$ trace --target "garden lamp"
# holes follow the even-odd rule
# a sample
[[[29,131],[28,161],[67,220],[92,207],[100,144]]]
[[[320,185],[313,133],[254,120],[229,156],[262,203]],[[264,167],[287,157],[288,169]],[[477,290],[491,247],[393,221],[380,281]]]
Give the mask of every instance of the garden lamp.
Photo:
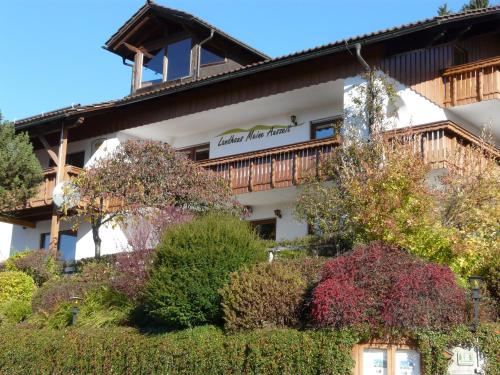
[[[71,325],[73,326],[76,324],[77,316],[79,312],[79,305],[83,298],[75,296],[71,296],[73,297],[70,297],[70,301],[71,301],[73,306],[72,309],[72,318]]]
[[[473,316],[473,323],[472,327],[474,331],[477,329],[479,318],[479,306],[478,306],[480,299],[480,284],[482,280],[482,277],[478,276],[470,276],[468,279],[469,284],[471,291],[471,295],[473,302],[474,315]]]

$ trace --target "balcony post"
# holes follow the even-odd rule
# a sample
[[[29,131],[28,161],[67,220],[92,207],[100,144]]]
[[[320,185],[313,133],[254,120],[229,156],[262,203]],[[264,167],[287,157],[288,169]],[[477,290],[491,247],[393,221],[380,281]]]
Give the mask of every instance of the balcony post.
[[[58,154],[58,159],[59,163],[57,167],[56,181],[56,185],[65,180],[66,172],[66,158],[68,138],[68,131],[63,121],[61,125],[60,140]],[[58,249],[59,234],[60,220],[57,208],[53,205],[53,209],[51,221],[50,240],[49,251],[55,254]]]
[[[483,92],[484,94],[483,87],[483,69],[481,69],[478,71],[477,80],[477,95],[478,101],[483,101]]]
[[[249,164],[249,191],[252,192],[253,190],[253,168],[254,164],[252,160]]]
[[[272,156],[271,161],[271,173],[270,184],[271,188],[275,188],[275,165],[276,163],[275,156]]]

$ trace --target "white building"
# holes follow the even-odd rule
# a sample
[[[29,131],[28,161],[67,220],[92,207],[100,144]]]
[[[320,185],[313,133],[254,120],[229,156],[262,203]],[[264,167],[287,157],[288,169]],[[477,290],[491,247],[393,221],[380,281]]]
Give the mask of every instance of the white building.
[[[392,127],[400,128],[412,126],[423,134],[422,151],[437,172],[446,166],[447,157],[456,143],[476,143],[484,125],[491,125],[497,137],[500,133],[500,7],[445,16],[345,40],[278,58],[273,59],[246,45],[196,17],[148,2],[106,42],[106,48],[132,67],[132,94],[118,100],[91,105],[66,108],[17,121],[15,129],[29,133],[46,174],[39,196],[29,201],[25,208],[4,214],[0,226],[0,260],[18,251],[49,246],[50,240],[56,238],[63,258],[67,260],[93,256],[94,248],[90,226],[84,223],[75,232],[65,221],[60,221],[52,200],[52,188],[128,139],[151,139],[166,142],[187,153],[200,164],[221,174],[227,179],[239,201],[252,209],[250,217],[262,235],[276,240],[293,239],[308,234],[308,224],[296,220],[293,215],[298,183],[307,174],[316,173],[317,164],[339,141],[335,129],[350,106],[352,91],[361,81],[364,61],[388,75],[396,87],[398,95]],[[103,254],[124,250],[127,244],[125,234],[119,228],[103,227],[101,233]],[[355,54],[357,43],[361,54]]]

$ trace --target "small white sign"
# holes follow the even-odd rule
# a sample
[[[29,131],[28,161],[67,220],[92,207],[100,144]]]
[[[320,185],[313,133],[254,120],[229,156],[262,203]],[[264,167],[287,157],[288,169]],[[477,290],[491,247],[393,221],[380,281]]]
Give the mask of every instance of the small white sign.
[[[458,347],[456,347],[451,350],[453,354],[448,370],[448,375],[472,375],[483,374],[482,369],[484,364],[484,360],[482,354],[474,348],[469,349]]]

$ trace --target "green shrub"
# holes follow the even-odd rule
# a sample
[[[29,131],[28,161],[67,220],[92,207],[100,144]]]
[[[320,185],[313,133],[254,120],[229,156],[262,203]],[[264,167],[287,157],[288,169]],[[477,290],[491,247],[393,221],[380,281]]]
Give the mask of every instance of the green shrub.
[[[277,260],[272,263],[264,263],[242,269],[231,274],[231,281],[220,290],[226,329],[231,331],[245,329],[272,327],[297,327],[307,322],[306,312],[309,301],[309,292],[319,279],[321,269],[327,258],[308,258],[288,260]]]
[[[98,329],[79,328],[56,331],[48,329],[41,330],[13,329],[7,328],[0,330],[0,373],[11,374],[96,374],[100,375],[127,374],[204,374],[256,374],[265,375],[298,374],[302,375],[333,374],[346,375],[351,373],[354,363],[351,357],[351,349],[357,340],[356,335],[348,331],[300,331],[288,329],[278,330],[262,330],[226,336],[220,329],[204,326],[175,333],[142,335],[131,329],[116,328]]]
[[[247,222],[232,217],[219,214],[207,214],[187,223],[178,225],[167,231],[158,247],[151,274],[144,293],[146,314],[155,321],[173,328],[194,326],[209,323],[221,323],[221,314],[220,297],[218,291],[229,279],[229,274],[244,265],[250,265],[266,259],[267,255],[260,241]]]
[[[228,330],[249,329],[271,327],[291,327],[298,326],[300,322],[300,311],[303,299],[306,292],[306,283],[298,271],[284,263],[273,262],[261,264],[232,273],[230,282],[221,289],[222,302],[225,326]]]
[[[18,270],[30,275],[38,286],[42,285],[44,283],[61,272],[61,267],[53,256],[46,250],[41,249],[39,250],[34,250],[23,252],[9,260],[9,266],[14,270]]]
[[[18,252],[11,256],[3,262],[0,263],[0,271],[16,271],[18,270],[14,262],[19,259],[21,259],[29,254],[29,250],[24,250],[26,251],[22,251]]]
[[[15,324],[23,321],[28,318],[31,314],[32,310],[30,301],[14,299],[11,299],[1,304],[0,305],[0,325],[5,324]]]
[[[29,301],[32,297],[33,293],[35,292],[36,288],[33,278],[20,271],[6,271],[4,272],[0,272],[0,304],[1,304],[12,299],[15,299]]]
[[[41,313],[45,315],[50,314],[59,308],[59,305],[69,302],[71,297],[84,297],[87,291],[103,286],[108,286],[115,273],[113,267],[109,264],[97,261],[98,262],[86,262],[78,274],[68,276],[64,276],[50,280],[37,290],[32,300],[33,310],[37,313]]]
[[[8,327],[0,328],[0,374],[91,374],[102,375],[125,374],[188,374],[192,375],[225,374],[248,374],[271,375],[275,374],[326,375],[351,375],[354,365],[351,353],[353,345],[361,341],[380,338],[371,336],[369,332],[357,332],[353,329],[301,331],[290,329],[260,330],[227,335],[215,327],[205,326],[174,333],[158,334],[141,334],[131,328],[82,328],[58,330]],[[430,331],[408,332],[407,338],[414,342],[422,360],[422,375],[447,375],[448,361],[443,354],[445,350],[458,345],[466,347],[477,345],[486,358],[486,374],[499,374],[500,338],[496,333],[498,326],[480,326],[477,332],[473,334],[467,327],[461,326],[448,333],[441,333]],[[393,340],[398,343],[398,336]]]
[[[83,302],[79,308],[79,313],[77,319],[77,326],[96,327],[105,327],[121,325],[126,322],[133,306],[125,295],[106,286],[102,286],[86,292]]]

